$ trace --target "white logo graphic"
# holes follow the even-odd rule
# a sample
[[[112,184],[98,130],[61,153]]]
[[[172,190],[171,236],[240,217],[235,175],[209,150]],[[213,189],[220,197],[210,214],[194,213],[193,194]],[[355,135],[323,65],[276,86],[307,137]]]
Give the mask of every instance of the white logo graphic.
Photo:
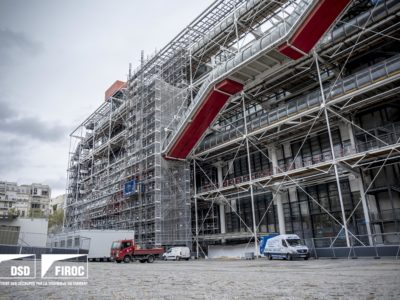
[[[42,278],[49,278],[53,279],[64,278],[88,278],[88,265],[87,254],[44,254],[40,257],[42,258],[41,265],[41,274]],[[62,261],[81,257],[86,257],[85,261],[80,263],[68,261],[61,265],[55,265],[53,272],[53,277],[46,276],[46,274],[55,262]]]
[[[0,279],[19,278],[36,278],[36,256],[33,254],[0,254]],[[33,260],[27,261],[17,261],[17,259],[21,259],[31,257],[33,258]]]

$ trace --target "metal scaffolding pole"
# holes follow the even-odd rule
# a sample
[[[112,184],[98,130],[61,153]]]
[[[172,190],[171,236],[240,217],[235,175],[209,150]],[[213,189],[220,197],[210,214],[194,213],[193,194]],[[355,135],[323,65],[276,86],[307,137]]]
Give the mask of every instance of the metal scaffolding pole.
[[[257,257],[258,246],[257,233],[257,228],[255,216],[254,194],[253,187],[252,177],[251,164],[250,156],[249,145],[247,134],[248,129],[247,131],[246,111],[244,93],[242,93],[243,116],[244,120],[244,124],[245,134],[246,144],[247,158],[249,175],[250,187],[251,204],[252,212],[253,232],[254,236],[254,246],[255,256]]]
[[[197,192],[196,173],[196,162],[197,161],[193,160],[194,164],[193,171],[194,176],[193,180],[194,186],[194,190],[195,208],[195,230],[196,248],[196,257],[198,260],[199,255],[199,251],[198,234],[198,219],[197,200]]]
[[[67,172],[66,189],[66,193],[64,197],[64,208],[63,206],[64,212],[63,217],[62,232],[66,231],[65,230],[66,220],[67,210],[68,202],[67,204],[68,198],[68,196],[70,192],[69,190],[70,170],[69,172],[70,167],[71,155],[71,141],[72,137],[70,135],[69,144],[68,160],[67,165]]]
[[[346,239],[346,243],[347,247],[351,247],[350,243],[348,231],[347,227],[346,216],[345,214],[343,200],[338,171],[336,158],[335,155],[334,148],[331,131],[329,118],[327,110],[324,90],[321,77],[318,58],[316,51],[314,51],[314,55],[318,76],[319,83],[321,92],[322,104],[324,111],[327,129],[331,150],[333,164],[334,170],[337,186],[339,199],[341,209],[342,219],[342,223],[343,221],[342,227],[344,230]]]

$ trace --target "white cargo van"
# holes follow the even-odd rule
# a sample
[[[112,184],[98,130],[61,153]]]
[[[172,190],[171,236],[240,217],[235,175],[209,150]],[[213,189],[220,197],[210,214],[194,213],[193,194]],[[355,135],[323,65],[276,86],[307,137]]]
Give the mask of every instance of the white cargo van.
[[[310,255],[308,247],[303,244],[298,236],[293,234],[287,234],[283,235],[279,235],[275,237],[268,239],[266,245],[264,252],[265,256],[272,260],[272,258],[281,258],[291,260],[296,257],[303,258],[306,260],[308,259]]]
[[[179,260],[183,259],[188,260],[190,259],[190,249],[187,247],[173,247],[163,254],[163,259],[166,260]]]

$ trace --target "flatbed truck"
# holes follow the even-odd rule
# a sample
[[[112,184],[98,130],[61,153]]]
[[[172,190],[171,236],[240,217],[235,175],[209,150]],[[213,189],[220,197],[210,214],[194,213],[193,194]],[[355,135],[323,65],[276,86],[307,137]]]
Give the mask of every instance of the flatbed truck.
[[[160,257],[164,253],[164,249],[162,248],[141,249],[140,246],[134,243],[134,240],[130,239],[123,240],[115,241],[112,244],[110,258],[111,256],[111,260],[116,261],[118,264],[122,262],[127,263],[133,262],[137,260],[142,263],[153,263],[155,259]]]

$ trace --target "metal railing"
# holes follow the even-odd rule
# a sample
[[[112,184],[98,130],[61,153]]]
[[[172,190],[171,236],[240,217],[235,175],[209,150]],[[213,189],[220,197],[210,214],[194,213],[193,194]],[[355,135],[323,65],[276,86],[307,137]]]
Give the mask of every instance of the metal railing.
[[[378,212],[371,212],[370,215],[370,221],[373,222],[380,222],[391,221],[395,220],[400,221],[400,208],[396,208],[398,209],[392,209],[382,210]]]
[[[330,149],[324,149],[323,153],[306,157],[297,157],[293,162],[293,158],[287,158],[278,161],[278,166],[274,167],[274,169],[264,170],[252,173],[252,179],[255,180],[260,178],[272,176],[274,174],[281,174],[281,173],[312,166],[332,161],[332,154]],[[387,134],[376,136],[380,139],[375,139],[367,142],[357,143],[356,148],[349,146],[338,145],[334,146],[335,158],[341,158],[353,154],[359,153],[371,150],[375,150],[388,145],[394,145],[399,141],[400,137],[400,127],[394,126],[399,132],[394,132]],[[233,186],[234,185],[249,181],[249,174],[238,176],[223,181],[223,187]],[[202,186],[198,186],[198,193],[206,192],[218,189],[218,184],[215,182]]]
[[[398,259],[400,255],[400,232],[393,232],[389,233],[377,233],[369,235],[351,235],[350,238],[351,247],[346,247],[346,240],[344,234],[333,237],[311,238],[305,240],[306,245],[309,247],[310,251],[315,258],[323,257],[342,258],[373,257],[377,258],[389,256]]]

